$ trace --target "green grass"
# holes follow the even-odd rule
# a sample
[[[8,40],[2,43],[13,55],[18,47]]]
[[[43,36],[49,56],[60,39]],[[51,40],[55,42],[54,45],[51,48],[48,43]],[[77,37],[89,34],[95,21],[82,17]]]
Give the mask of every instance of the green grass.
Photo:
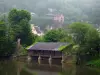
[[[100,68],[100,59],[96,59],[98,60],[93,60],[88,62],[86,65],[89,66]]]

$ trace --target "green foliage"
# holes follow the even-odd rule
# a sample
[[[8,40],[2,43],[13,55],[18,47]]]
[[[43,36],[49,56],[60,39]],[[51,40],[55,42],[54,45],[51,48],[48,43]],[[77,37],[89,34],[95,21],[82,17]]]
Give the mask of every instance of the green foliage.
[[[96,67],[100,68],[100,59],[96,59],[98,60],[93,60],[88,62],[86,65],[93,66],[91,67]]]
[[[20,21],[24,19],[28,19],[26,20],[30,21],[31,17],[30,13],[28,11],[22,10],[12,9],[9,13],[8,19],[11,24],[16,25],[14,24],[19,24]]]
[[[73,41],[77,44],[84,44],[86,40],[85,37],[86,34],[90,28],[94,28],[92,26],[86,23],[80,23],[76,22],[78,23],[74,23],[69,26],[69,31],[73,38]]]
[[[63,42],[66,42],[66,39],[64,39],[68,37],[68,36],[66,32],[62,29],[59,29],[55,30],[51,30],[47,32],[44,36],[44,40],[47,42],[61,42],[59,41]],[[65,41],[62,41],[63,40]]]
[[[31,27],[29,23],[29,22],[31,18],[31,16],[29,12],[24,10],[22,10],[12,9],[9,13],[8,18],[9,22],[11,25],[11,27],[13,31],[14,37],[15,35],[15,39],[16,41],[19,37],[21,40],[21,44],[22,42],[23,46],[26,46],[32,44],[35,39],[35,37],[32,33],[31,31]]]
[[[98,31],[94,28],[90,28],[92,29],[89,29],[86,35],[86,45],[89,47],[87,49],[94,52],[95,49],[99,54],[100,46],[100,39]]]
[[[36,36],[36,40],[34,41],[39,42],[44,42],[44,37],[42,36]]]
[[[84,54],[84,55],[88,53],[91,57],[92,56],[99,55],[100,47],[100,39],[98,31],[91,25],[90,25],[86,23],[74,23],[70,25],[69,28],[69,32],[71,36],[72,34],[73,39],[72,37],[73,41],[73,44],[71,49],[73,50],[71,51],[76,50],[78,55]]]
[[[22,45],[19,51],[19,55],[27,55],[27,49],[25,49]]]
[[[31,30],[30,25],[29,25],[27,20],[25,19],[23,19],[19,24],[21,27],[21,31],[22,32],[18,33],[18,37],[21,38],[21,43],[24,44],[29,45],[33,43],[33,40],[35,40],[34,36],[31,32]]]
[[[59,48],[59,49],[68,54],[75,53],[77,52],[77,48],[75,47],[76,45],[72,43],[70,43],[67,45]]]
[[[13,41],[12,36],[10,30],[11,32],[10,28],[8,31],[8,28],[6,27],[8,27],[6,23],[2,21],[0,21],[0,56],[8,56],[12,55],[12,54],[14,51],[15,45]]]
[[[67,47],[65,46],[61,46],[61,48],[60,46],[58,50],[60,50],[60,51],[64,49],[65,48]]]
[[[26,52],[26,50],[24,48],[25,46],[30,45],[34,42],[32,41],[35,41],[36,36],[32,34],[31,30],[31,26],[30,26],[29,22],[31,18],[31,17],[30,13],[24,10],[21,10],[13,9],[9,12],[8,17],[8,21],[5,15],[4,15],[3,19],[1,16],[1,20],[3,21],[0,21],[0,56],[10,56],[15,52],[15,48],[16,44],[15,42],[19,37],[21,40],[21,45],[22,43],[23,47],[21,47],[22,51],[21,54],[25,54]],[[9,23],[6,22],[9,21]]]

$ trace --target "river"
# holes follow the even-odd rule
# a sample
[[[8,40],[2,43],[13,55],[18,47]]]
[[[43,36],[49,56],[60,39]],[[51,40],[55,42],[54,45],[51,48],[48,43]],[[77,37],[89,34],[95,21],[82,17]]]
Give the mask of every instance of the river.
[[[0,75],[100,75],[100,70],[86,67],[82,66],[77,66],[74,64],[67,64],[65,65],[64,63],[63,67],[63,69],[61,65],[52,65],[51,67],[47,64],[46,63],[44,64],[39,65],[35,62],[33,61],[29,62],[25,61],[11,60],[4,60],[0,61]]]

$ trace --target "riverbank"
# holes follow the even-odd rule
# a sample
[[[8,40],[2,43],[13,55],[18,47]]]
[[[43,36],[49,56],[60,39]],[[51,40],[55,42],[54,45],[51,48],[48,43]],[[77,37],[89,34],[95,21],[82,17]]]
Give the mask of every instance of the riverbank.
[[[92,67],[96,68],[100,68],[100,59],[96,59],[96,60],[89,61],[86,65]]]

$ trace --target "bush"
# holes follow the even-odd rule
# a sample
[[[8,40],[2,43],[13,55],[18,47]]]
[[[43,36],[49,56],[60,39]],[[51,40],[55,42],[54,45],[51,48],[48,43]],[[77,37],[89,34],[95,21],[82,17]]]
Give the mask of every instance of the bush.
[[[94,67],[96,67],[100,68],[100,59],[96,59],[98,60],[93,60],[88,62],[86,65]]]

